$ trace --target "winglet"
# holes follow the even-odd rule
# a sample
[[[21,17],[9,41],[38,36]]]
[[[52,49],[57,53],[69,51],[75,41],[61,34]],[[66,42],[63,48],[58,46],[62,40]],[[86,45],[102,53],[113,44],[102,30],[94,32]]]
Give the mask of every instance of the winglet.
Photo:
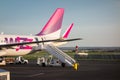
[[[64,39],[68,38],[68,36],[73,26],[73,22],[67,29],[63,35],[62,38]]]

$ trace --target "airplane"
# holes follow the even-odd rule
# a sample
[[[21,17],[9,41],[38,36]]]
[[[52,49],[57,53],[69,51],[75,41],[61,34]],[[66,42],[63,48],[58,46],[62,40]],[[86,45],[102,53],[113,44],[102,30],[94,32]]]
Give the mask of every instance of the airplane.
[[[81,40],[81,38],[69,39],[67,39],[70,32],[73,26],[73,22],[62,36],[60,36],[62,23],[64,12],[64,8],[57,8],[56,10],[50,18],[49,20],[39,33],[33,36],[31,35],[27,36],[21,35],[12,35],[0,34],[0,60],[4,60],[2,59],[6,56],[22,56],[28,54],[33,53],[39,50],[43,50],[44,49],[49,52],[49,50],[51,55],[52,53],[53,52],[58,54],[56,55],[57,54],[52,54],[54,55],[59,58],[60,58],[60,60],[66,63],[71,64],[74,68],[77,67],[76,61],[70,57],[68,55],[61,52],[59,51],[62,51],[57,48],[57,47],[61,45],[65,44],[70,41]],[[72,64],[70,63],[72,60]],[[67,55],[67,59],[66,57]]]

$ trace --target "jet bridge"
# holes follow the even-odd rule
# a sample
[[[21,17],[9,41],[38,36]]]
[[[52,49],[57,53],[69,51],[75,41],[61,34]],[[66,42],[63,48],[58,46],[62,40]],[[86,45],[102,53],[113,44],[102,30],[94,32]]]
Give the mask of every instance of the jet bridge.
[[[57,58],[63,63],[64,63],[68,66],[72,66],[76,71],[78,67],[78,64],[75,60],[65,53],[59,49],[55,46],[51,45],[46,45],[46,51],[51,54],[55,56]]]

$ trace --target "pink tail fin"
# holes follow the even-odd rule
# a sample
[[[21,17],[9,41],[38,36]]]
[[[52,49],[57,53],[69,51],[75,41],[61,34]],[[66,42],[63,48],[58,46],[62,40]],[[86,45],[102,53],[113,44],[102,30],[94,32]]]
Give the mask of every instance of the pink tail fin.
[[[62,38],[66,39],[67,37],[68,39],[68,36],[73,26],[73,22],[68,28],[64,34],[63,34]]]
[[[63,8],[58,8],[51,17],[47,23],[43,28],[41,32],[37,34],[37,36],[46,35],[57,31],[61,29],[62,23],[63,18],[64,10]]]

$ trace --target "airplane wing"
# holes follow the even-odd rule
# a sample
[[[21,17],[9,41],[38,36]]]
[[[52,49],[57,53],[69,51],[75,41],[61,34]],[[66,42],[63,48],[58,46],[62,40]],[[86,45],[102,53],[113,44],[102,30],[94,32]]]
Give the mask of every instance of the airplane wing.
[[[77,38],[73,39],[69,39],[65,40],[59,39],[49,40],[39,41],[27,42],[15,43],[5,44],[1,44],[0,47],[8,47],[21,45],[32,44],[42,43],[47,42],[66,42],[78,40],[81,40],[81,38]]]
[[[46,45],[46,49],[45,50],[49,53],[53,55],[57,58],[63,63],[65,64],[63,67],[66,65],[68,66],[72,66],[76,71],[78,68],[78,63],[71,57],[58,48],[56,46],[52,45],[48,44],[50,45]]]

